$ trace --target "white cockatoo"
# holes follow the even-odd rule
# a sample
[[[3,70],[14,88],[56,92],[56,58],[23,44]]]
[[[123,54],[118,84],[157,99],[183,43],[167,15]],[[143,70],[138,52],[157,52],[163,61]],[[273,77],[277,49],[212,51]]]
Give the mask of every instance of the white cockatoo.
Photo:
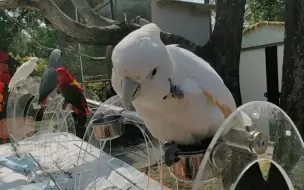
[[[14,87],[19,81],[27,79],[27,78],[36,68],[39,63],[40,59],[36,57],[29,57],[26,62],[21,65],[17,70],[11,79],[8,86],[10,92],[11,91]]]
[[[160,29],[156,24],[152,23],[144,26],[131,33],[118,43],[114,49],[112,55],[113,70],[111,79],[112,85],[117,94],[122,97],[123,101],[127,107],[131,102],[153,136],[164,141],[174,142],[178,144],[187,145],[198,144],[203,140],[212,137],[217,131],[223,122],[237,107],[232,95],[217,72],[205,61],[191,52],[179,47],[172,45],[165,46],[160,38]],[[251,125],[251,119],[245,114],[240,114],[239,120],[242,125]]]

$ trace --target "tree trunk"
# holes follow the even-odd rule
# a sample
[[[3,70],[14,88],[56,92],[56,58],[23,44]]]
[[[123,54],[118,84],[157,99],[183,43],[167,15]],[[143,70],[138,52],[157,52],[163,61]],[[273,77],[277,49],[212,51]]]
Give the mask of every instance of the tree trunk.
[[[237,106],[240,106],[242,103],[239,84],[239,65],[241,45],[242,38],[243,22],[244,17],[246,0],[218,0],[216,6],[216,21],[214,29],[210,39],[208,43],[203,46],[199,46],[177,35],[171,35],[166,33],[162,33],[161,36],[162,41],[167,45],[170,44],[179,44],[179,46],[193,52],[195,54],[211,64],[216,71],[218,72],[231,92],[236,102]]]
[[[216,22],[210,41],[205,46],[198,48],[196,54],[206,60],[212,65],[222,78],[224,82],[231,92],[238,107],[242,104],[242,100],[240,91],[239,72],[239,66],[242,36],[245,8],[246,0],[217,0],[216,18]],[[258,164],[254,164],[246,173],[245,177],[241,179],[236,189],[263,189],[265,182],[263,178]],[[225,181],[230,179],[223,179],[224,190],[230,188]],[[228,178],[234,175],[231,170],[230,176],[227,172],[226,174]]]
[[[210,41],[207,45],[207,47],[202,48],[197,54],[202,57],[210,63],[220,75],[231,92],[232,93],[237,105],[240,106],[242,103],[239,84],[239,65],[241,45],[242,38],[243,22],[244,17],[246,0],[217,0],[216,17],[216,21],[214,29]],[[208,52],[208,47],[210,48]]]
[[[298,129],[303,139],[304,136],[304,100],[303,102],[304,96],[304,40],[304,0],[286,0],[285,36],[284,47],[284,53],[282,83],[282,87],[280,101],[280,105],[283,110],[287,113],[294,123]],[[286,150],[294,152],[293,156],[284,159],[284,164],[285,162],[290,170],[291,170],[298,161],[297,151],[301,151],[299,147],[295,147],[297,138],[293,138],[288,142],[284,142],[276,147],[277,151],[276,151],[274,156],[278,158],[282,158]],[[268,182],[270,186],[278,183],[278,181],[274,176],[278,175],[278,172],[274,172],[271,166],[269,174],[269,178]],[[301,187],[301,181],[299,181],[299,184],[292,184],[296,187],[300,185]],[[296,167],[304,167],[302,164]],[[291,171],[286,171],[288,173]]]
[[[303,139],[304,135],[304,94],[304,34],[304,1],[298,0],[286,0],[286,21],[285,32],[286,36],[284,44],[284,57],[283,70],[282,87],[280,103],[281,107],[289,116],[298,128],[299,131]]]

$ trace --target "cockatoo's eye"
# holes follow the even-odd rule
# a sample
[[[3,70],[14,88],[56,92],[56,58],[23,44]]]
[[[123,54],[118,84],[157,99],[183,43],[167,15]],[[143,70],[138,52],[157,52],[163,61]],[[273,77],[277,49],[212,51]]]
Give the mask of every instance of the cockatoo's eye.
[[[153,75],[154,77],[157,72],[157,68],[155,68],[151,73],[151,77],[152,79]]]

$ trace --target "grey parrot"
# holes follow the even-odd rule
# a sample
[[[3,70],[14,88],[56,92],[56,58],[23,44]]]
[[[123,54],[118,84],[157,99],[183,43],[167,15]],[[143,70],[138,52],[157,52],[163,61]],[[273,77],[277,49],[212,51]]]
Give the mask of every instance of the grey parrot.
[[[56,49],[52,51],[49,58],[49,63],[47,67],[42,76],[39,89],[39,98],[38,103],[45,102],[47,97],[56,88],[58,84],[58,80],[56,71],[60,66],[61,51],[58,49]]]

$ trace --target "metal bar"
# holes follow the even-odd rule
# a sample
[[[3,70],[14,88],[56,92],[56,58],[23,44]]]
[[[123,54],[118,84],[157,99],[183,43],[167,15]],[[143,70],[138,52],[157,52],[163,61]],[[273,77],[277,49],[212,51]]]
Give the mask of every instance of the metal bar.
[[[112,19],[115,20],[115,9],[114,11],[115,8],[114,7],[113,0],[109,0],[110,4],[111,12]]]
[[[125,110],[125,109],[120,107],[111,105],[109,104],[105,104],[101,102],[96,101],[89,99],[85,99],[87,100],[87,104],[90,106],[100,107],[102,104],[106,109],[110,110],[114,110],[118,112],[124,116],[124,120],[128,122],[132,122],[140,124],[145,125],[143,121],[138,115],[136,112],[132,111]]]
[[[39,163],[32,155],[31,153],[28,153],[30,156],[42,171],[43,172],[47,174],[53,182],[55,185],[59,190],[63,190],[57,183],[55,179],[54,179],[52,175],[45,171],[41,165]]]
[[[88,105],[93,105],[91,106],[99,107],[102,103],[103,102],[94,101],[96,100],[86,99]]]
[[[22,158],[21,157],[19,154],[16,146],[19,146],[18,142],[16,140],[13,135],[14,134],[9,134],[10,138],[14,141],[12,142],[11,143],[12,151],[15,153],[18,158]]]
[[[90,152],[84,149],[78,145],[74,143],[73,144],[73,145],[84,151],[92,156],[96,158],[99,158],[95,155],[94,155]]]
[[[135,187],[139,188],[141,190],[141,188],[134,182],[127,177],[122,174],[118,171],[116,170],[106,163],[106,166],[110,168],[111,170],[112,168],[112,172],[113,171],[126,180],[130,183]]]

